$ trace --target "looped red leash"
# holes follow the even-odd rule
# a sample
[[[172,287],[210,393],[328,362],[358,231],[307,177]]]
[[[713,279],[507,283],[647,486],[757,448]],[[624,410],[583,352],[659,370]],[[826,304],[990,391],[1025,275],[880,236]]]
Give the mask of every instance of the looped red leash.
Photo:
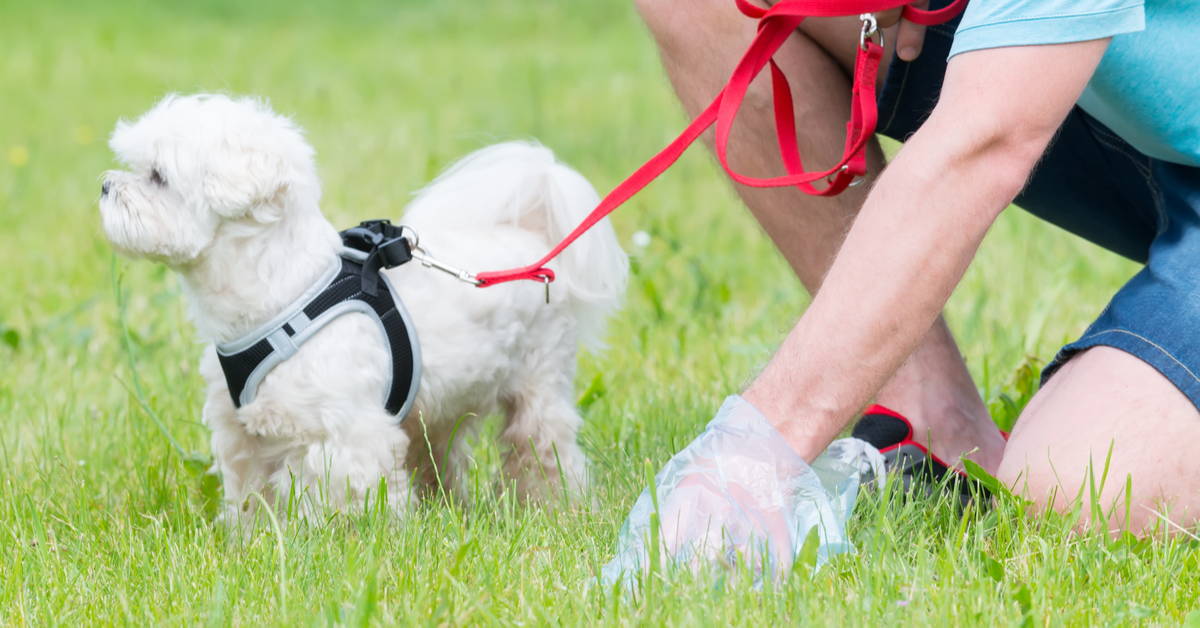
[[[540,260],[526,267],[501,271],[481,272],[474,276],[478,286],[483,287],[524,279],[547,283],[554,281],[554,272],[544,266],[594,225],[667,170],[700,135],[712,125],[716,124],[716,152],[722,166],[734,181],[753,187],[777,187],[792,186],[809,195],[832,196],[840,193],[866,173],[865,148],[876,127],[877,115],[875,88],[882,47],[865,36],[857,54],[845,150],[842,159],[830,169],[822,172],[805,172],[799,154],[791,93],[787,78],[771,58],[806,17],[833,17],[881,12],[903,6],[902,17],[916,24],[935,25],[950,20],[965,8],[968,0],[956,0],[943,9],[932,11],[916,10],[904,0],[783,0],[769,9],[762,9],[743,0],[735,0],[740,11],[748,17],[759,20],[757,35],[737,65],[727,85],[708,107],[673,141],[609,193],[581,224]],[[746,176],[734,171],[727,162],[727,148],[734,121],[751,83],[768,64],[771,68],[775,121],[780,153],[787,175],[765,179]],[[811,184],[824,178],[829,184],[820,190]]]

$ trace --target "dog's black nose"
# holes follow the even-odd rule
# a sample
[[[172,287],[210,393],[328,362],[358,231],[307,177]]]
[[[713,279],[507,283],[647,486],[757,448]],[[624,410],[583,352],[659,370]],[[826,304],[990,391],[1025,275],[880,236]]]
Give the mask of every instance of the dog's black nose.
[[[108,195],[111,185],[111,181],[105,180],[102,185],[102,195]]]

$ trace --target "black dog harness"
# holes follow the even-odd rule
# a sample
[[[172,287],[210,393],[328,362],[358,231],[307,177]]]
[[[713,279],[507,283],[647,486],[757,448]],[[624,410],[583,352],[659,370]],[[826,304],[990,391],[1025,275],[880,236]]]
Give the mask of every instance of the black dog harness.
[[[411,242],[387,220],[373,220],[340,233],[345,249],[319,280],[281,313],[243,338],[217,345],[217,353],[234,405],[239,408],[253,402],[259,385],[270,370],[293,355],[301,345],[332,320],[351,311],[369,315],[379,327],[390,356],[390,385],[382,402],[389,413],[402,417],[407,414],[415,398],[421,376],[421,360],[419,343],[411,320],[394,288],[380,270],[399,266],[413,259]]]

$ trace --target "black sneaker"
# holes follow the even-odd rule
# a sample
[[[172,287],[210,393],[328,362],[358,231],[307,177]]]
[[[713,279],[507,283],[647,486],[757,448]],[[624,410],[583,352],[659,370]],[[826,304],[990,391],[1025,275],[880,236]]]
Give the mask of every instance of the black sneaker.
[[[900,478],[904,494],[911,491],[929,495],[943,487],[957,497],[963,507],[972,499],[970,483],[965,473],[948,465],[913,439],[913,429],[908,420],[901,415],[883,406],[876,404],[866,409],[862,417],[853,429],[852,436],[870,443],[883,455],[890,478]],[[861,483],[866,484],[875,478],[865,475]]]

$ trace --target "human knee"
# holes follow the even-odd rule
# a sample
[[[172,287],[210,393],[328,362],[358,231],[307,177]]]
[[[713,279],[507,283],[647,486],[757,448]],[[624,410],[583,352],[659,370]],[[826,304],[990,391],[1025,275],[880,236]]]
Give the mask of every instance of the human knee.
[[[1135,479],[1127,466],[1115,463],[1111,469],[1103,456],[1085,461],[1067,459],[1053,462],[1043,453],[1040,461],[1022,451],[1018,454],[1006,454],[996,477],[1015,494],[1032,502],[1031,514],[1051,511],[1066,514],[1078,509],[1079,521],[1068,522],[1079,532],[1106,530],[1113,535],[1125,530],[1139,535],[1151,533],[1163,524],[1161,520],[1170,519],[1176,525],[1193,526],[1197,520],[1193,500],[1175,497],[1164,499],[1163,488],[1143,477]]]
[[[997,479],[1014,493],[1034,501],[1041,507],[1065,506],[1064,497],[1071,499],[1076,493],[1071,489],[1078,489],[1076,482],[1084,477],[1084,469],[1076,469],[1076,464],[1081,458],[1081,454],[1062,440],[1053,428],[1055,424],[1039,414],[1038,410],[1042,403],[1031,405],[1018,421],[1018,427],[1010,436],[1002,459],[996,474]],[[1050,459],[1053,448],[1054,460]]]
[[[1026,450],[1014,451],[1010,446],[1006,451],[996,474],[997,479],[1014,493],[1033,500],[1041,505],[1048,505],[1061,490],[1052,470],[1046,460],[1043,464],[1031,463]]]
[[[1113,530],[1130,528],[1136,532],[1151,523],[1147,515],[1154,507],[1154,499],[1147,497],[1146,488],[1135,482],[1138,491],[1130,504],[1137,511],[1128,522],[1117,516],[1122,513],[1130,496],[1125,493],[1127,480],[1132,469],[1122,451],[1112,451],[1112,445],[1102,446],[1099,440],[1082,435],[1075,439],[1068,439],[1062,431],[1053,430],[1052,425],[1034,416],[1023,432],[1011,439],[995,477],[1017,495],[1034,503],[1033,513],[1050,510],[1065,513],[1082,506],[1083,519],[1077,523],[1081,531],[1100,525]],[[1098,512],[1101,517],[1100,522],[1094,518]]]

